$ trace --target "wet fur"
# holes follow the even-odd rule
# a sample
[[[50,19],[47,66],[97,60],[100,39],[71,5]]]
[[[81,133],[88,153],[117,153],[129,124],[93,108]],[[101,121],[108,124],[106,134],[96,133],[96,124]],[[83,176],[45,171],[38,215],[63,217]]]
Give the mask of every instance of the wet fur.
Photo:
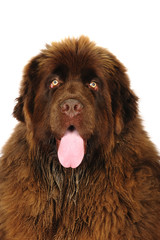
[[[20,122],[15,129],[13,134],[4,147],[0,165],[0,240],[20,240],[24,239],[33,240],[70,240],[92,239],[97,240],[103,239],[114,240],[160,240],[160,173],[159,156],[154,146],[150,141],[141,124],[137,106],[137,97],[130,88],[129,82],[125,68],[108,50],[98,47],[85,36],[78,39],[67,39],[59,43],[53,43],[49,45],[30,61],[25,68],[19,96],[13,114]],[[66,169],[61,166],[57,158],[57,145],[56,140],[62,137],[69,125],[74,125],[86,142],[86,154],[80,166],[75,169]],[[59,112],[59,104],[69,98],[75,98],[82,101],[85,108],[81,115],[72,120],[66,118]],[[64,84],[52,91],[48,86],[53,74],[58,75]],[[98,79],[99,89],[97,93],[88,87],[89,82],[94,78]]]

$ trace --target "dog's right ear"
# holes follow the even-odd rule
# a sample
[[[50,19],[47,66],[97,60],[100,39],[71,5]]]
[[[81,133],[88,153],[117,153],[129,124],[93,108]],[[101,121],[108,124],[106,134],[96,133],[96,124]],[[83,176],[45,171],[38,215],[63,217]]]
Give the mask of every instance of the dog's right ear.
[[[13,116],[18,120],[22,122],[25,122],[24,105],[26,105],[27,109],[27,113],[28,111],[29,115],[32,115],[34,110],[34,96],[35,98],[34,87],[32,87],[36,84],[37,80],[37,76],[38,72],[40,55],[39,55],[35,57],[25,66],[24,70],[23,79],[21,83],[20,92],[20,96],[16,99],[17,103],[14,108],[13,112]]]
[[[13,112],[13,116],[19,121],[24,122],[25,120],[24,121],[23,107],[24,103],[23,98],[21,95],[20,97],[16,98],[17,103],[14,108]]]

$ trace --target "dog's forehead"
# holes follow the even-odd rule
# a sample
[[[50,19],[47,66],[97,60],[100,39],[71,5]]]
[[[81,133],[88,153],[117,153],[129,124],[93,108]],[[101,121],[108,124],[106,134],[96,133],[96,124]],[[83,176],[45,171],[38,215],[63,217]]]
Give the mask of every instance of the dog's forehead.
[[[54,42],[50,45],[46,45],[46,49],[42,50],[44,58],[44,62],[49,66],[51,70],[60,70],[66,73],[68,70],[72,75],[76,75],[80,74],[87,75],[87,69],[89,73],[93,72],[98,75],[114,74],[117,68],[122,68],[122,64],[117,60],[115,56],[106,49],[98,46],[87,38],[82,36],[78,39],[66,39],[60,42]]]
[[[75,66],[75,68],[73,68],[69,66],[62,64],[59,65],[53,69],[53,73],[59,76],[63,79],[67,79],[65,78],[77,80],[82,79],[86,80],[87,79],[91,79],[95,77],[97,77],[96,69],[93,68],[93,65],[92,67],[88,66],[87,68],[87,66],[83,67],[83,68],[79,66],[79,68]]]
[[[89,68],[87,69],[94,68],[95,68],[95,66],[99,65],[100,61],[102,60],[100,52],[95,44],[95,43],[89,41],[89,39],[85,37],[81,37],[80,39],[66,39],[65,41],[59,42],[54,42],[50,45],[47,45],[47,48],[41,51],[45,54],[44,55],[45,59],[48,60],[47,59],[55,64],[55,69],[56,69],[60,66],[65,66],[73,73],[79,73],[84,69]]]
[[[125,68],[116,57],[106,49],[102,47],[97,46],[96,44],[85,37],[81,37],[78,39],[70,38],[60,42],[54,42],[50,45],[46,45],[46,49],[42,49],[39,60],[38,69],[39,75],[44,76],[50,76],[50,74],[55,73],[59,75],[64,79],[82,79],[82,78],[86,80],[88,78],[90,79],[96,77],[104,81],[109,78],[114,76],[117,71],[124,72],[127,70]]]
[[[76,54],[75,55],[69,56],[63,56],[63,58],[60,58],[56,60],[56,64],[54,67],[54,72],[59,73],[68,74],[72,74],[70,75],[76,76],[81,75],[86,76],[90,74],[95,75],[96,69],[97,64],[95,60],[92,59],[89,55],[84,58]]]

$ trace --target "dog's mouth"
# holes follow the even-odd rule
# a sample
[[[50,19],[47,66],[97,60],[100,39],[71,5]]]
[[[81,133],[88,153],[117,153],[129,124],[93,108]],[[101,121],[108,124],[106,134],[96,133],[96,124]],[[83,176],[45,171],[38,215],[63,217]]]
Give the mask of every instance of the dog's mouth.
[[[58,158],[60,162],[63,167],[67,168],[71,167],[72,168],[77,168],[81,163],[83,159],[85,154],[85,150],[86,142],[80,135],[79,133],[73,125],[71,125],[66,131],[64,135],[60,140],[57,140],[58,156]]]

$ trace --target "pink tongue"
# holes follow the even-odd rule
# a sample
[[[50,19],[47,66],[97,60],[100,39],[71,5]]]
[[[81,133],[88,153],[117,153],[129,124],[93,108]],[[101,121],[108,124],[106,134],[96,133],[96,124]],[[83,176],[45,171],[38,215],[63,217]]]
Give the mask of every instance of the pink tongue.
[[[83,159],[84,155],[84,141],[76,130],[72,131],[67,131],[65,135],[62,138],[59,145],[58,152],[58,156],[59,160],[63,167],[67,168],[72,167],[70,168],[75,168],[79,166]]]

